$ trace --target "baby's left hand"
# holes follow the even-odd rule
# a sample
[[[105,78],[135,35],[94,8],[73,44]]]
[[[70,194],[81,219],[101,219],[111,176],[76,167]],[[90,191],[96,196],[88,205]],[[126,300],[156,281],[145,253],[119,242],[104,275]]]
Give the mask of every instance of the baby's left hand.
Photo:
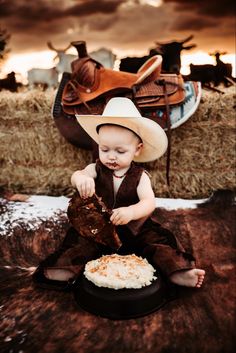
[[[130,206],[128,207],[124,207],[118,208],[113,210],[110,219],[113,224],[117,226],[120,225],[124,225],[130,222],[133,218],[133,211],[131,207]]]

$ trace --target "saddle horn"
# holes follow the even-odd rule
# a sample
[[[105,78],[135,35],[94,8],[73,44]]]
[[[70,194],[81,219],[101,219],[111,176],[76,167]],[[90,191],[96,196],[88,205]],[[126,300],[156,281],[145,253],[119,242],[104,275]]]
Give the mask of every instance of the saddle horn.
[[[88,57],[87,49],[86,44],[86,42],[84,41],[74,41],[70,43],[72,44],[71,45],[75,47],[77,51],[79,59],[80,58]]]

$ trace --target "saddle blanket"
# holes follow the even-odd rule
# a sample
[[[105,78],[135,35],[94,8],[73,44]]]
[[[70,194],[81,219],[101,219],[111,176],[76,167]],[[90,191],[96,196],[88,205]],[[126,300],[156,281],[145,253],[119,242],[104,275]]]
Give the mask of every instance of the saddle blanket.
[[[184,83],[185,93],[185,98],[182,104],[170,107],[170,113],[171,129],[174,129],[178,127],[188,120],[196,111],[200,103],[202,91],[201,88],[201,82],[187,81]],[[145,117],[147,117],[153,120],[158,122],[164,129],[167,124],[167,118],[165,108],[159,108],[154,111],[150,111],[145,113]]]

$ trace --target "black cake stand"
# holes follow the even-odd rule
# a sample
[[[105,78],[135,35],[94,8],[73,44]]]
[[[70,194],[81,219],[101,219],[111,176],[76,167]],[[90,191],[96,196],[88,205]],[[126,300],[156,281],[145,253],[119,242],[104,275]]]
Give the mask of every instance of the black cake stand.
[[[81,308],[93,314],[103,317],[120,320],[121,319],[129,319],[143,316],[151,313],[162,307],[167,301],[167,287],[163,281],[159,276],[148,286],[138,289],[116,289],[118,290],[96,286],[83,275],[78,282],[78,284],[74,290],[75,299]]]

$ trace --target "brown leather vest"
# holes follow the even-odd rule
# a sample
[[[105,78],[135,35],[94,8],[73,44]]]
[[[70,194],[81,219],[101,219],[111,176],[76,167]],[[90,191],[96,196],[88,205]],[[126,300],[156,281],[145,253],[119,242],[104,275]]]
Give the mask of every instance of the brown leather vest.
[[[106,167],[97,159],[96,164],[97,179],[95,179],[96,191],[97,195],[101,197],[106,206],[110,209],[129,206],[136,203],[140,201],[137,194],[137,188],[142,174],[145,169],[132,163],[117,192],[116,197],[114,196],[113,175],[113,171]],[[139,220],[131,221],[127,226],[135,236],[143,224],[147,218],[147,217],[146,217]]]

